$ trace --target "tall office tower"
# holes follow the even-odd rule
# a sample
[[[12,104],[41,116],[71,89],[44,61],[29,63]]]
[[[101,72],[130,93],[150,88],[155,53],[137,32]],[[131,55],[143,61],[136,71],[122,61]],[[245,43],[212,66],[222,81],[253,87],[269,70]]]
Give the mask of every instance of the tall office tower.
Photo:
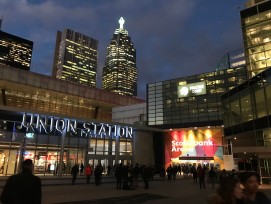
[[[29,72],[31,63],[33,46],[33,42],[7,33],[0,30],[0,64],[2,64],[6,65],[20,69],[27,70],[28,70]]]
[[[122,16],[119,20],[120,27],[115,32],[107,49],[107,54],[104,68],[103,69],[103,79],[102,84],[104,89],[123,95],[132,96],[137,96],[137,77],[136,56],[136,52],[129,36],[128,35],[128,31],[123,28],[125,22]]]
[[[244,47],[249,78],[250,78],[263,71],[267,68],[271,66],[271,1],[257,0],[251,0],[246,4],[246,8],[240,12],[241,18],[242,30],[244,43]]]
[[[66,29],[62,32],[58,31],[57,33],[54,60],[52,74],[53,77],[80,84],[92,87],[96,87],[97,64],[98,46],[98,41],[92,38],[77,32],[70,29]]]

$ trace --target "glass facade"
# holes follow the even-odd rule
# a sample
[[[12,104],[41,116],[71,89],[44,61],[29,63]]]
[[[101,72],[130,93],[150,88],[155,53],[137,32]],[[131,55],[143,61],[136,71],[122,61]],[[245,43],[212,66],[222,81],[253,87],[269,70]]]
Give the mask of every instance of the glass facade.
[[[176,128],[223,125],[222,120],[221,95],[238,85],[246,81],[247,77],[246,68],[244,67],[235,68],[222,70],[206,73],[170,80],[148,84],[147,89],[148,96],[147,101],[147,120],[149,126],[164,128]],[[195,93],[185,97],[180,96],[178,87],[184,87],[189,86],[190,91]],[[195,89],[202,85],[196,85],[194,84],[204,83],[206,87],[206,94],[197,94],[199,90]],[[183,89],[183,93],[185,93],[185,89]]]
[[[32,58],[33,42],[13,35],[4,32],[0,30],[0,63],[6,65],[20,69],[26,70],[30,70],[31,60]]]
[[[263,182],[267,183],[271,183],[271,165],[270,161],[271,155],[271,104],[271,69],[267,67],[267,69],[249,80],[228,92],[222,96],[222,105],[224,113],[223,120],[224,118],[224,131],[225,137],[232,140],[234,154],[236,159],[242,160],[249,165],[244,165],[238,168],[249,170],[256,170],[260,169]],[[255,163],[251,162],[255,156]]]
[[[18,69],[12,69],[4,65],[0,65],[0,87],[1,89],[0,98],[0,175],[11,175],[18,171],[20,164],[23,159],[30,158],[34,160],[36,174],[69,174],[71,166],[75,163],[89,163],[95,167],[99,162],[106,167],[121,162],[125,164],[132,162],[134,151],[134,145],[133,138],[121,137],[117,137],[114,133],[122,134],[115,130],[107,135],[101,134],[97,136],[92,135],[70,134],[66,133],[65,137],[55,130],[47,134],[44,132],[25,128],[21,129],[19,128],[22,123],[23,114],[26,113],[37,115],[41,115],[45,118],[59,118],[79,121],[78,129],[82,130],[82,121],[87,121],[91,124],[93,122],[101,124],[109,124],[104,121],[112,121],[112,108],[115,107],[143,103],[144,101],[135,97],[125,96],[109,92],[104,90],[72,83],[39,74]],[[99,131],[106,132],[108,128],[104,128]],[[94,132],[93,126],[89,132]]]
[[[102,83],[103,89],[123,95],[132,96],[137,96],[137,78],[136,55],[136,51],[130,38],[128,35],[128,31],[123,28],[123,24],[120,23],[121,27],[116,30],[107,49],[107,53],[106,58],[105,65],[103,69],[103,79]],[[119,22],[125,22],[122,17]]]
[[[98,48],[98,41],[92,38],[72,30],[67,29],[62,32],[58,31],[56,39],[56,44],[54,60],[53,71],[53,76],[60,79],[92,87],[96,87],[97,64]]]
[[[268,67],[271,66],[271,1],[265,1],[267,2],[260,3],[241,11],[241,19],[242,29],[244,44],[245,53],[249,77],[252,77],[263,71]]]
[[[143,100],[132,97],[124,96],[109,92],[100,89],[83,86],[46,76],[22,70],[12,69],[6,66],[0,66],[0,81],[1,79],[0,87],[1,89],[0,96],[3,100],[0,100],[0,106],[2,106],[24,110],[30,110],[33,112],[41,112],[47,114],[55,114],[88,119],[94,119],[111,121],[112,117],[112,108],[116,106],[130,105],[144,102]]]
[[[246,64],[244,50],[241,48],[234,50],[230,52],[227,52],[220,60],[217,66],[216,67],[217,70],[221,70],[223,69],[239,67],[241,66],[245,66]]]
[[[67,134],[64,141],[63,152],[62,155],[61,140],[62,136],[56,131],[50,134],[24,131],[19,129],[20,123],[19,121],[12,121],[0,119],[0,175],[11,175],[18,172],[20,162],[25,159],[32,159],[34,162],[34,173],[44,175],[54,175],[58,174],[58,167],[61,167],[61,173],[65,175],[70,175],[71,167],[76,163],[82,163],[84,164],[89,163],[95,167],[99,162],[105,167],[109,165],[113,165],[120,162],[127,163],[127,162],[131,163],[133,152],[133,139],[121,138],[119,139],[111,137],[82,137],[79,135]],[[10,111],[11,116],[15,114]],[[62,160],[62,165],[59,164]]]

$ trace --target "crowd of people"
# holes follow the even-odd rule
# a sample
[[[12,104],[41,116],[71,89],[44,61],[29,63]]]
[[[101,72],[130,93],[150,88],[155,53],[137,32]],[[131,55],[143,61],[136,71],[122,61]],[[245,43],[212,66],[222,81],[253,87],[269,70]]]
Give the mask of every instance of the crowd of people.
[[[182,174],[186,178],[193,178],[195,184],[199,183],[200,190],[206,188],[205,181],[206,177],[214,190],[216,182],[218,186],[214,193],[210,194],[207,200],[208,204],[271,204],[270,200],[263,192],[259,191],[260,179],[259,175],[255,172],[246,172],[238,173],[233,169],[230,173],[224,169],[220,171],[211,166],[207,166],[199,164],[195,165],[187,165],[183,166],[169,165],[166,169],[162,167],[160,171],[160,176],[166,179],[166,174],[169,181],[176,179],[176,174]],[[8,179],[3,189],[0,199],[2,203],[30,203],[36,204],[41,203],[42,196],[41,193],[41,181],[39,177],[33,175],[33,164],[32,160],[28,159],[22,163],[22,172],[12,176]],[[116,179],[116,188],[126,190],[135,190],[138,186],[138,181],[140,177],[143,180],[145,189],[149,189],[149,180],[154,178],[154,167],[150,165],[140,165],[137,163],[133,165],[129,163],[125,165],[121,163],[113,166],[112,173]],[[85,166],[82,164],[76,164],[71,168],[72,182],[74,186],[78,175],[86,175],[86,183],[90,183],[91,174],[94,174],[96,187],[101,185],[103,173],[104,174],[111,174],[111,166],[105,173],[104,168],[101,164],[96,165],[94,169],[89,163]],[[34,194],[34,196],[28,197],[26,191],[31,190]]]

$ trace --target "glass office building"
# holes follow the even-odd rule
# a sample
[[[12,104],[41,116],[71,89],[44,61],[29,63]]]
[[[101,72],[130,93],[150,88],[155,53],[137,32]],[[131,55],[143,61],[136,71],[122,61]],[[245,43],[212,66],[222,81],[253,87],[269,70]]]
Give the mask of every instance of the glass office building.
[[[237,67],[239,68],[234,68],[216,71],[190,76],[170,80],[148,84],[147,87],[147,116],[148,126],[165,129],[178,128],[213,126],[221,125],[223,124],[222,120],[221,95],[238,85],[244,82],[247,78],[246,67]]]
[[[52,72],[52,76],[63,80],[80,84],[92,87],[96,87],[97,64],[98,50],[98,41],[90,37],[70,29],[66,29],[62,32],[58,31],[57,33],[55,51],[53,67]]]
[[[252,170],[260,172],[263,183],[271,183],[271,107],[271,69],[269,68],[221,96],[222,100],[224,115],[224,131],[225,137],[232,142],[232,149],[235,161],[235,164],[239,170]]]
[[[116,30],[107,49],[107,53],[105,63],[103,70],[102,83],[103,89],[123,95],[132,96],[137,96],[137,78],[136,55],[136,51],[130,37],[128,36],[128,32],[123,26],[125,21],[121,17],[119,21],[120,25],[120,28]]]
[[[2,31],[0,29],[0,64],[7,65],[11,67],[12,67],[25,70],[30,70],[31,60],[32,58],[33,42],[10,34]]]
[[[75,163],[89,163],[94,166],[100,163],[106,167],[121,162],[125,163],[133,161],[134,150],[134,138],[135,134],[132,129],[132,125],[128,125],[115,122],[112,122],[112,108],[114,107],[144,103],[144,100],[109,92],[104,90],[71,83],[51,77],[22,70],[16,69],[12,69],[6,66],[0,65],[0,85],[1,89],[0,112],[0,175],[10,175],[18,172],[22,160],[28,158],[33,159],[35,168],[34,172],[41,175],[54,174],[69,174],[71,166]]]
[[[248,7],[240,12],[243,37],[246,60],[248,72],[249,77],[252,77],[263,71],[268,67],[271,66],[271,36],[270,38],[271,32],[271,1],[264,1],[260,0],[260,1],[251,2],[251,4],[248,4]]]

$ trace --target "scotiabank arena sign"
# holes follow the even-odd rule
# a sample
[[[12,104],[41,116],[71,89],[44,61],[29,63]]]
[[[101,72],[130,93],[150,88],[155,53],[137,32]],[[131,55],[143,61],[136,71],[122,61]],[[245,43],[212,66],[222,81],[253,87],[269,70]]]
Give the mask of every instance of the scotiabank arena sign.
[[[207,93],[206,90],[206,83],[204,82],[196,82],[198,83],[194,83],[183,85],[178,86],[178,96],[179,98],[188,97],[192,96],[203,95]]]
[[[168,132],[165,139],[165,157],[166,165],[173,163],[187,163],[185,162],[194,163],[201,162],[201,160],[212,160],[213,163],[222,163],[223,156],[222,139],[222,129],[201,128],[203,129],[197,128],[199,129],[185,129],[173,131]]]

